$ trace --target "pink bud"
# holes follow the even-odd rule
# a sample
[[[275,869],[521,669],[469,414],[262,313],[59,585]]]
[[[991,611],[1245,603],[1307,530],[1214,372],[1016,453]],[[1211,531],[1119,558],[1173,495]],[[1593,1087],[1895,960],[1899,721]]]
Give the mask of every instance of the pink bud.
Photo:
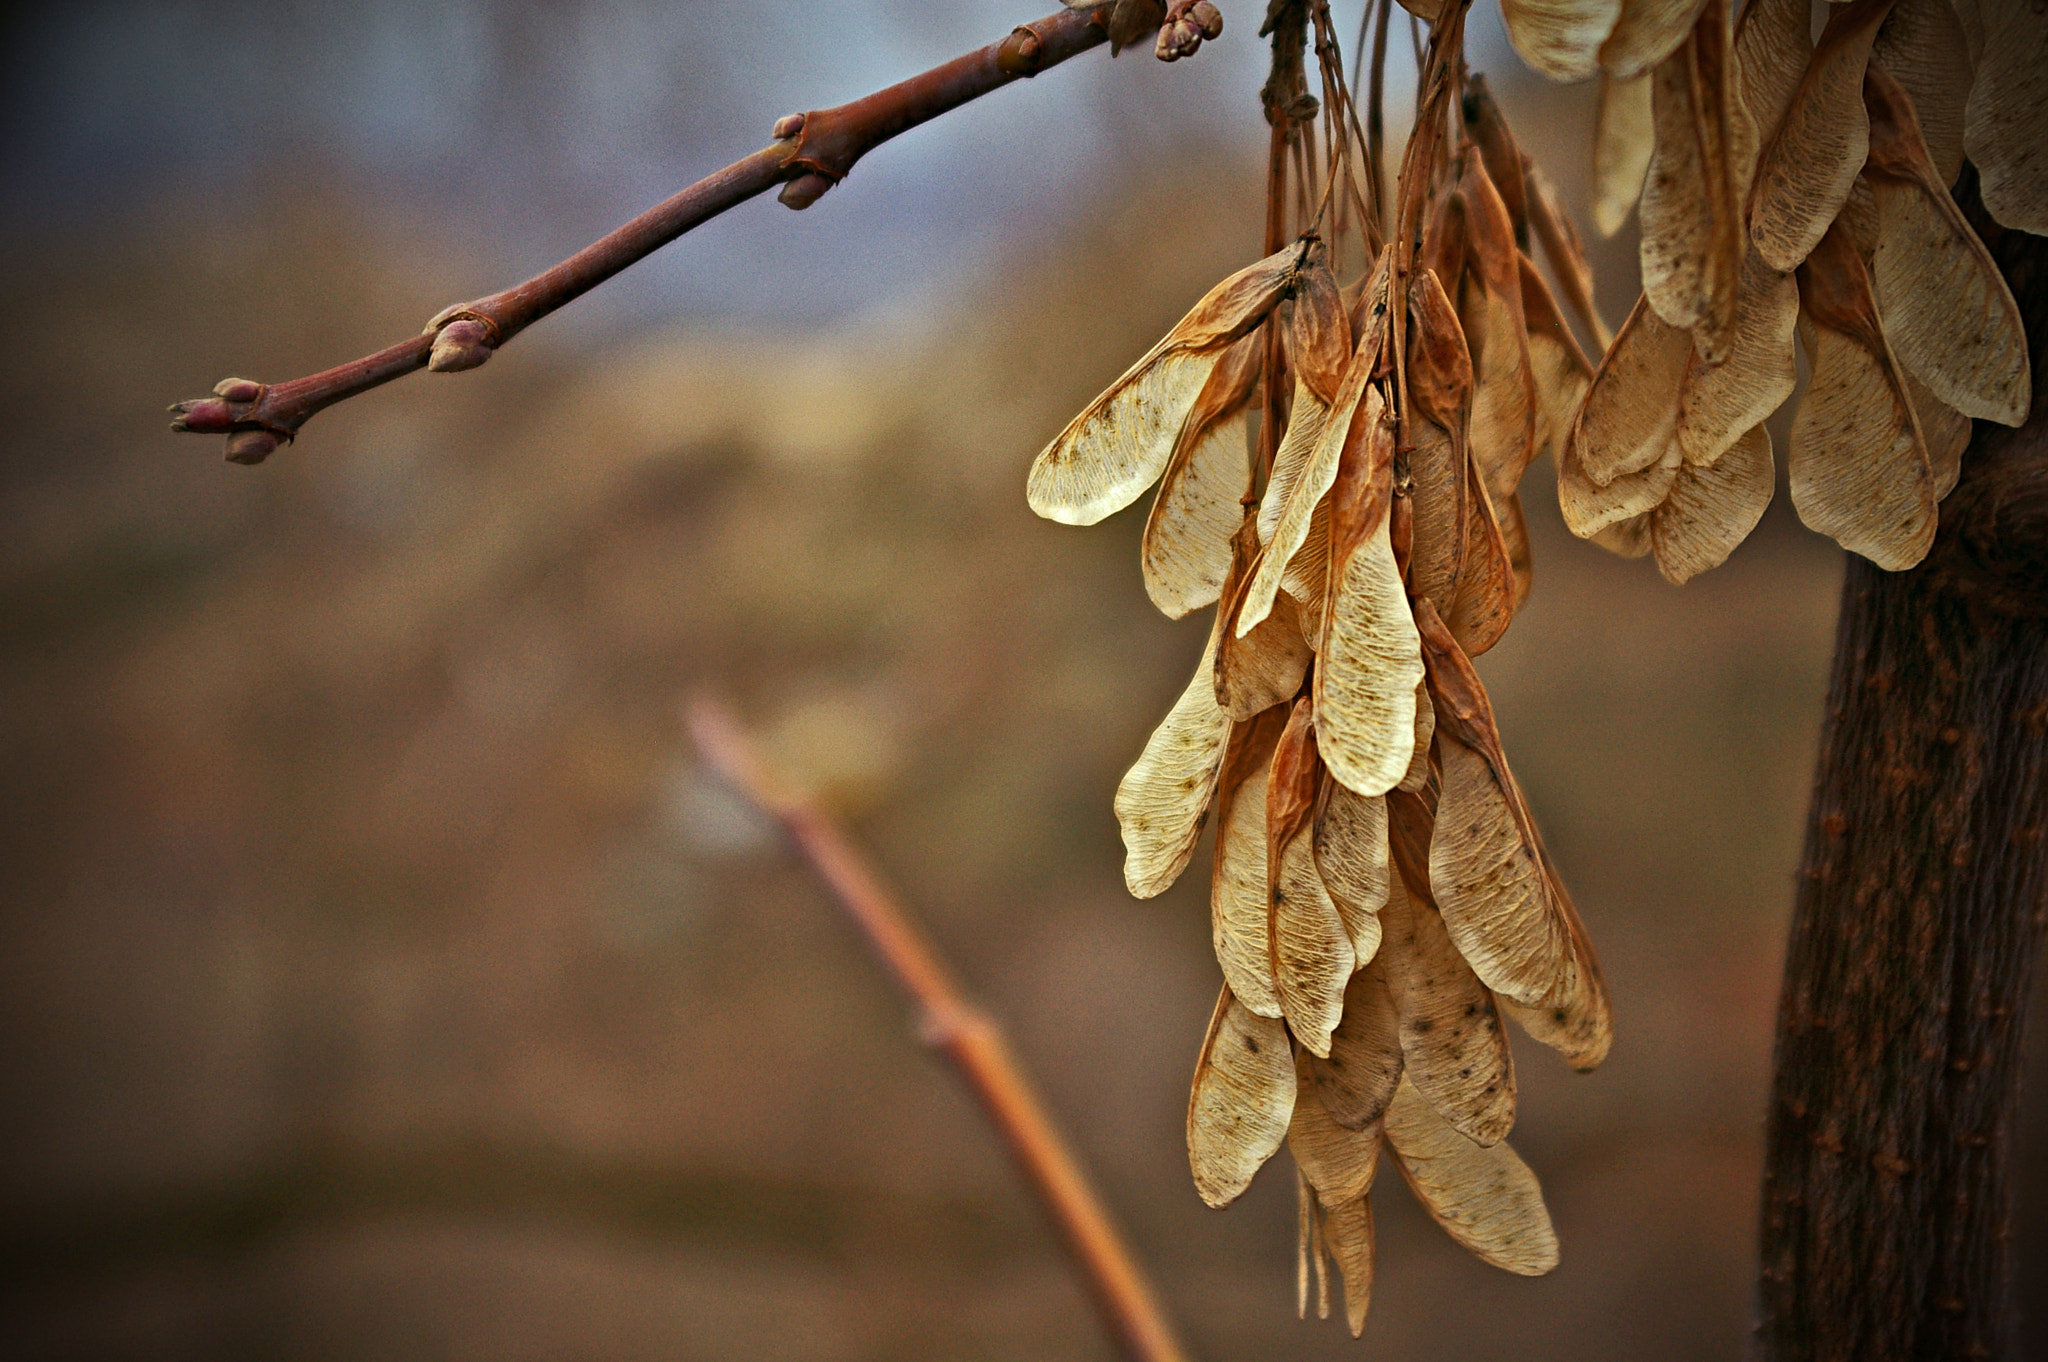
[[[231,403],[253,403],[259,399],[263,391],[263,385],[253,380],[232,377],[223,380],[214,386],[213,393]]]
[[[778,196],[779,202],[794,210],[805,209],[822,197],[834,184],[833,180],[819,172],[807,172],[792,179],[786,184]]]
[[[1223,20],[1220,11],[1208,0],[1198,0],[1189,10],[1188,17],[1192,20],[1204,39],[1213,40],[1219,37],[1223,30]]]
[[[234,433],[227,441],[226,456],[228,461],[243,465],[252,465],[260,463],[276,450],[279,444],[279,438],[271,431],[260,429],[249,429]]]
[[[489,323],[477,318],[464,317],[450,322],[440,328],[432,347],[427,367],[434,372],[458,372],[479,367],[492,356],[491,338],[494,330]]]
[[[803,130],[807,116],[803,113],[794,113],[778,119],[771,129],[771,136],[778,141],[795,137]]]

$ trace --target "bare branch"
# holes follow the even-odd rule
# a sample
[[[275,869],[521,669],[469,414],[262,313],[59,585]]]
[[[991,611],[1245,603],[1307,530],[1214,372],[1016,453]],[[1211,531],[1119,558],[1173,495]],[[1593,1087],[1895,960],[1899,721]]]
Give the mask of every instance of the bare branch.
[[[232,377],[215,386],[213,396],[173,404],[173,430],[228,435],[227,458],[238,463],[259,463],[322,409],[425,367],[443,373],[478,367],[523,329],[701,224],[782,182],[781,202],[795,210],[807,207],[848,174],[862,155],[899,134],[1023,77],[1027,79],[1107,40],[1109,9],[1068,10],[1016,28],[1003,39],[845,105],[786,117],[773,127],[774,143],[695,183],[538,276],[499,293],[440,311],[418,336],[322,373],[273,384]]]
[[[966,1000],[932,946],[845,834],[827,815],[793,791],[767,764],[732,714],[712,702],[700,701],[691,707],[689,727],[705,759],[748,798],[781,822],[891,974],[919,1008],[921,1035],[955,1065],[1061,1232],[1113,1336],[1134,1362],[1184,1362],[1186,1357],[1139,1266],[1017,1062],[995,1020]]]

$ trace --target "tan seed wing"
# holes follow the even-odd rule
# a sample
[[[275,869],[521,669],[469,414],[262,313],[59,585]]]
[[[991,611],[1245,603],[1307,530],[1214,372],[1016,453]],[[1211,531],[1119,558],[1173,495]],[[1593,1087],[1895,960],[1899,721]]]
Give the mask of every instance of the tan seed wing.
[[[1609,551],[1626,558],[1642,558],[1652,551],[1650,513],[1645,513],[1616,522],[1586,536],[1592,542]]]
[[[1621,0],[1502,0],[1501,9],[1508,37],[1518,53],[1532,67],[1555,80],[1576,81],[1592,75],[1598,67],[1601,45],[1613,30],[1622,9]]]
[[[1384,967],[1397,1016],[1404,1071],[1413,1085],[1456,1130],[1481,1145],[1497,1144],[1512,1129],[1516,1103],[1514,1071],[1505,1033],[1494,998],[1453,944],[1436,909],[1423,896],[1410,894],[1399,873],[1384,916]]]
[[[1516,609],[1517,578],[1504,535],[1492,509],[1492,503],[1475,464],[1468,464],[1467,506],[1470,525],[1465,536],[1467,551],[1455,601],[1446,618],[1452,634],[1472,657],[1487,651],[1504,635]]]
[[[1655,146],[1651,75],[1647,72],[1624,82],[1602,73],[1595,127],[1593,220],[1602,237],[1611,237],[1619,230],[1640,198]]]
[[[1926,388],[1908,368],[1901,373],[1911,406],[1920,426],[1934,478],[1933,493],[1937,502],[1947,497],[1959,477],[1962,456],[1970,440],[1973,428],[1971,420],[1943,402]]]
[[[1524,157],[1524,179],[1528,189],[1531,222],[1569,302],[1603,350],[1613,338],[1595,304],[1593,272],[1578,233],[1548,177],[1532,161]],[[1525,323],[1533,335],[1538,323],[1527,316],[1529,293],[1525,282],[1522,291]],[[1531,271],[1526,255],[1522,256],[1525,280]]]
[[[1565,324],[1553,296],[1526,255],[1522,261],[1523,308],[1527,324],[1536,415],[1533,444],[1536,454],[1558,459],[1593,375],[1593,369]]]
[[[1320,1105],[1338,1125],[1352,1132],[1369,1131],[1384,1113],[1404,1067],[1396,1014],[1384,971],[1376,960],[1357,971],[1347,985],[1343,1016],[1332,1036],[1329,1056],[1309,1059],[1309,1070]]]
[[[1749,0],[1738,17],[1733,57],[1739,94],[1754,121],[1761,146],[1767,147],[1777,132],[1807,70],[1812,53],[1811,0]]]
[[[1936,526],[1934,475],[1908,399],[1888,352],[1830,327],[1801,322],[1813,376],[1792,424],[1787,460],[1792,501],[1804,523],[1890,571],[1917,565],[1931,546]]]
[[[1710,366],[1696,350],[1689,363],[1681,395],[1677,438],[1687,464],[1711,465],[1746,432],[1760,423],[1790,397],[1796,382],[1795,331],[1799,308],[1797,285],[1791,275],[1771,269],[1752,249],[1745,258],[1737,298],[1733,342],[1725,362]]]
[[[1260,508],[1260,527],[1264,551],[1236,627],[1240,637],[1264,619],[1283,583],[1288,565],[1309,536],[1314,512],[1336,480],[1341,454],[1354,412],[1367,389],[1367,365],[1353,365],[1335,408],[1323,408],[1302,384],[1297,386],[1295,414],[1288,438],[1275,458],[1273,475]],[[1313,443],[1293,441],[1293,424],[1306,422],[1314,431]]]
[[[1027,500],[1036,514],[1063,523],[1088,526],[1131,504],[1163,472],[1186,417],[1225,347],[1256,326],[1276,305],[1294,277],[1301,251],[1293,246],[1234,274],[1211,290],[1169,334],[1075,418],[1034,460],[1027,482]]]
[[[1412,443],[1405,449],[1413,492],[1405,499],[1413,514],[1408,562],[1408,581],[1413,595],[1432,600],[1447,610],[1454,599],[1467,550],[1465,536],[1471,525],[1464,504],[1471,483],[1462,470],[1451,435],[1441,427],[1418,417],[1407,424],[1406,436]]]
[[[2031,385],[2025,334],[2018,307],[1990,255],[1932,170],[1907,96],[1884,72],[1873,69],[1866,89],[1872,120],[1869,184],[1877,206],[1878,234],[1870,269],[1886,338],[1899,359],[1940,399],[1966,415],[2017,427],[2030,409]]]
[[[1407,791],[1419,791],[1428,783],[1432,772],[1431,755],[1435,722],[1434,707],[1429,696],[1426,677],[1416,688],[1416,704],[1415,749],[1408,769],[1396,788]]]
[[[1487,1263],[1523,1275],[1542,1275],[1558,1263],[1557,1241],[1535,1176],[1504,1141],[1487,1148],[1472,1142],[1445,1122],[1411,1084],[1403,1083],[1389,1106],[1384,1127],[1386,1139],[1409,1186],[1426,1209],[1454,1240]]]
[[[1282,597],[1259,625],[1241,638],[1233,626],[1249,589],[1249,576],[1257,560],[1256,529],[1248,516],[1234,539],[1232,572],[1226,582],[1224,604],[1220,609],[1219,630],[1214,677],[1217,702],[1232,719],[1244,720],[1295,697],[1312,657],[1312,650],[1301,630],[1293,602]]]
[[[1554,904],[1566,927],[1574,964],[1566,985],[1538,1004],[1525,1006],[1505,997],[1497,999],[1503,1012],[1515,1019],[1533,1039],[1559,1052],[1573,1068],[1583,1072],[1592,1070],[1604,1061],[1612,1044],[1612,1022],[1609,998],[1598,962],[1570,896],[1546,854],[1545,868]]]
[[[1966,109],[1975,76],[1964,31],[1950,0],[1897,0],[1875,39],[1870,60],[1898,81],[1915,109],[1937,182],[1945,187],[1955,184],[1964,156]],[[2048,97],[2048,84],[2040,92]]]
[[[1692,350],[1691,334],[1660,319],[1645,299],[1640,298],[1597,371],[1572,430],[1570,452],[1584,476],[1601,486],[1659,463],[1677,436],[1678,404],[1672,399],[1682,385]]]
[[[1212,943],[1230,992],[1252,1013],[1277,1020],[1283,1013],[1273,985],[1267,918],[1268,910],[1266,800],[1270,761],[1286,718],[1286,711],[1278,708],[1234,727],[1218,791],[1218,827],[1212,875]]]
[[[1292,1035],[1314,1055],[1328,1055],[1331,1036],[1343,1009],[1344,990],[1357,962],[1350,931],[1328,893],[1314,861],[1312,827],[1321,771],[1311,719],[1312,704],[1305,698],[1295,704],[1276,748],[1268,779],[1266,830],[1268,840],[1269,948],[1274,965],[1274,987]]]
[[[1343,1278],[1347,1325],[1354,1338],[1361,1337],[1370,1306],[1374,1267],[1374,1225],[1369,1196],[1361,1196],[1327,1213],[1323,1233]]]
[[[1519,277],[1513,304],[1468,277],[1464,289],[1462,317],[1466,338],[1473,343],[1474,384],[1469,441],[1473,462],[1477,465],[1487,490],[1497,499],[1513,493],[1534,453],[1535,402],[1529,342],[1521,315]]]
[[[1389,868],[1385,798],[1360,796],[1329,779],[1314,823],[1313,848],[1319,875],[1349,922],[1351,915],[1376,917],[1387,899]],[[1367,940],[1375,946],[1381,937],[1377,921],[1363,940],[1360,931],[1353,930],[1354,945],[1362,962],[1371,959],[1375,952],[1364,948]]]
[[[1552,991],[1570,964],[1562,926],[1551,908],[1538,852],[1517,814],[1512,797],[1487,757],[1439,728],[1436,747],[1443,786],[1428,866],[1431,892],[1453,941],[1478,975],[1490,988],[1523,1002],[1537,1002]]]
[[[1364,1195],[1371,1186],[1378,1162],[1381,1133],[1375,1123],[1360,1129],[1349,1129],[1337,1123],[1320,1100],[1311,1056],[1305,1052],[1296,1052],[1297,1091],[1287,1139],[1290,1152],[1325,1212]]]
[[[1572,447],[1568,447],[1559,465],[1558,493],[1560,510],[1568,528],[1580,538],[1590,538],[1627,556],[1640,556],[1650,550],[1645,537],[1639,551],[1633,551],[1633,536],[1626,541],[1630,548],[1619,548],[1600,539],[1617,527],[1645,517],[1639,531],[1646,537],[1650,528],[1646,518],[1669,494],[1683,461],[1675,439],[1666,446],[1664,457],[1650,467],[1618,477],[1603,487],[1585,476]]]
[[[1989,213],[2003,225],[2037,234],[2048,234],[2048,16],[2038,6],[2013,0],[1978,0],[1973,8],[1958,0],[1957,15],[1967,20],[1972,9],[1983,34],[1966,111],[1964,145],[1968,157],[1979,168],[1981,197]]]
[[[1868,124],[1862,101],[1862,84],[1871,42],[1892,0],[1859,0],[1833,10],[1807,71],[1759,165],[1747,213],[1751,237],[1759,253],[1773,268],[1790,271],[1808,256],[1838,214],[1868,154]]]
[[[1771,500],[1775,487],[1770,438],[1760,423],[1742,436],[1711,467],[1681,466],[1668,496],[1651,517],[1652,542],[1660,570],[1669,582],[1680,585],[1699,573],[1720,565],[1753,529]]]
[[[1415,687],[1422,675],[1419,641],[1390,543],[1387,517],[1382,516],[1372,532],[1334,567],[1336,587],[1314,685],[1317,732],[1322,758],[1338,781],[1360,795],[1382,794],[1402,779],[1412,759]]]
[[[1176,881],[1191,857],[1212,799],[1231,722],[1216,704],[1212,674],[1215,640],[1214,633],[1192,680],[1149,740],[1138,760],[1119,784],[1113,804],[1126,847],[1125,878],[1130,892],[1141,899],[1155,896]]]
[[[1327,251],[1318,251],[1298,277],[1285,335],[1290,364],[1325,406],[1333,404],[1352,350],[1349,322],[1336,282],[1327,263]]]
[[[1327,497],[1318,502],[1311,516],[1307,535],[1288,563],[1281,585],[1283,592],[1295,601],[1302,633],[1313,647],[1322,637],[1332,533],[1330,501]]]
[[[1623,0],[1619,21],[1600,49],[1600,63],[1611,76],[1625,80],[1648,72],[1675,52],[1693,29],[1706,0]]]
[[[1259,373],[1263,345],[1255,334],[1233,344],[1214,368],[1180,432],[1147,521],[1141,547],[1141,565],[1148,595],[1162,612],[1176,619],[1218,599],[1231,562],[1231,539],[1243,516],[1241,504],[1250,476],[1245,412]]]
[[[1291,1118],[1297,1084],[1286,1031],[1282,1022],[1253,1014],[1223,989],[1196,1070],[1189,1107],[1188,1140],[1191,1167],[1198,1192],[1209,1206],[1221,1208],[1237,1198],[1285,1137]]]
[[[1513,577],[1511,613],[1518,613],[1531,593],[1533,585],[1533,557],[1520,495],[1512,492],[1497,509],[1497,520]]]

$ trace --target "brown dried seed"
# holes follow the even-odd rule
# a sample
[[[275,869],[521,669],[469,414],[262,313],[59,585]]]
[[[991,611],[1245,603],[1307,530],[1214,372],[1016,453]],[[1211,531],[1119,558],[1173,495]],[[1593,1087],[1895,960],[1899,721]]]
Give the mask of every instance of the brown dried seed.
[[[1346,988],[1343,1015],[1332,1037],[1328,1057],[1309,1059],[1308,1067],[1319,1104],[1338,1125],[1352,1132],[1370,1131],[1383,1114],[1401,1074],[1403,1063],[1397,1018],[1385,973],[1376,958],[1354,973]]]
[[[1204,1043],[1192,1087],[1188,1119],[1188,1148],[1197,1191],[1209,1206],[1221,1208],[1237,1198],[1286,1136],[1297,1086],[1286,1030],[1280,1021],[1256,1016],[1233,997],[1227,986],[1221,994]]]
[[[1278,1020],[1283,1012],[1272,982],[1273,970],[1268,934],[1266,795],[1271,757],[1288,712],[1278,707],[1233,728],[1217,790],[1217,834],[1212,873],[1212,943],[1227,984],[1243,1006],[1260,1016]]]
[[[1663,459],[1676,438],[1678,407],[1672,398],[1682,385],[1693,347],[1689,332],[1662,322],[1644,299],[1639,299],[1598,369],[1573,427],[1568,447],[1580,470],[1594,483],[1604,487],[1619,477],[1652,467]]]
[[[1164,891],[1179,877],[1191,857],[1207,815],[1230,729],[1230,720],[1216,704],[1212,673],[1216,640],[1214,630],[1192,680],[1147,743],[1142,754],[1117,787],[1114,808],[1126,847],[1125,880],[1132,895],[1146,899]]]
[[[1737,439],[1710,467],[1686,464],[1679,468],[1669,494],[1651,516],[1651,540],[1661,573],[1673,584],[1682,584],[1699,573],[1720,565],[1753,529],[1771,500],[1775,487],[1770,438],[1760,423]]]
[[[1616,25],[1599,50],[1600,65],[1613,77],[1624,80],[1646,73],[1668,58],[1682,44],[1693,29],[1706,0],[1624,0]]]
[[[1487,1148],[1474,1143],[1447,1124],[1411,1084],[1403,1082],[1389,1107],[1383,1128],[1399,1169],[1423,1206],[1454,1240],[1489,1264],[1523,1275],[1542,1275],[1554,1268],[1559,1258],[1556,1238],[1535,1176],[1504,1141]]]
[[[1964,150],[1979,169],[1981,199],[1992,216],[2003,225],[2037,234],[2048,234],[2048,16],[2038,6],[2009,0],[1979,0],[1975,7],[1957,6],[1958,18],[1975,18],[1983,33],[1965,116]]]
[[[1594,225],[1604,238],[1617,233],[1639,200],[1656,143],[1652,104],[1652,77],[1648,72],[1623,82],[1602,72],[1596,116],[1593,159],[1594,187]]]
[[[1944,187],[1953,186],[1959,174],[1964,155],[1966,109],[1975,77],[1964,31],[1950,0],[1897,0],[1874,41],[1870,61],[1898,81],[1914,107],[1937,181]]]
[[[1215,366],[1180,430],[1145,527],[1141,548],[1141,566],[1148,595],[1162,612],[1174,619],[1219,599],[1232,557],[1232,538],[1242,519],[1241,502],[1249,484],[1250,466],[1246,442],[1246,410],[1256,386],[1264,349],[1256,334],[1235,342]]]
[[[1622,9],[1621,0],[1502,0],[1501,9],[1508,36],[1515,49],[1530,66],[1555,80],[1576,81],[1591,76],[1598,67],[1600,46],[1613,30]]]

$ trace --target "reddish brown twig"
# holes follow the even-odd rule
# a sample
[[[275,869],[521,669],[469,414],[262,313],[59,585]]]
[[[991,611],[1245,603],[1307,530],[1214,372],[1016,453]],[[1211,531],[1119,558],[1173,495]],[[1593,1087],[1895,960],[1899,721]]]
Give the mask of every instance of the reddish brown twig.
[[[477,367],[520,331],[695,227],[783,182],[781,201],[795,210],[807,207],[848,174],[859,158],[888,139],[1020,78],[1033,76],[1105,41],[1109,10],[1066,10],[1017,29],[993,43],[846,105],[785,117],[774,126],[774,143],[695,183],[537,277],[486,298],[442,310],[419,336],[321,373],[272,385],[235,377],[216,385],[213,396],[173,404],[173,430],[228,434],[227,458],[254,464],[293,438],[308,419],[333,404],[425,367],[446,373]]]
[[[782,823],[892,975],[919,1008],[921,1035],[956,1066],[1064,1237],[1114,1337],[1129,1356],[1142,1362],[1179,1362],[1186,1357],[1141,1270],[1022,1071],[995,1021],[966,1000],[930,944],[835,822],[776,777],[730,712],[706,700],[691,707],[690,730],[706,760],[750,799]]]

